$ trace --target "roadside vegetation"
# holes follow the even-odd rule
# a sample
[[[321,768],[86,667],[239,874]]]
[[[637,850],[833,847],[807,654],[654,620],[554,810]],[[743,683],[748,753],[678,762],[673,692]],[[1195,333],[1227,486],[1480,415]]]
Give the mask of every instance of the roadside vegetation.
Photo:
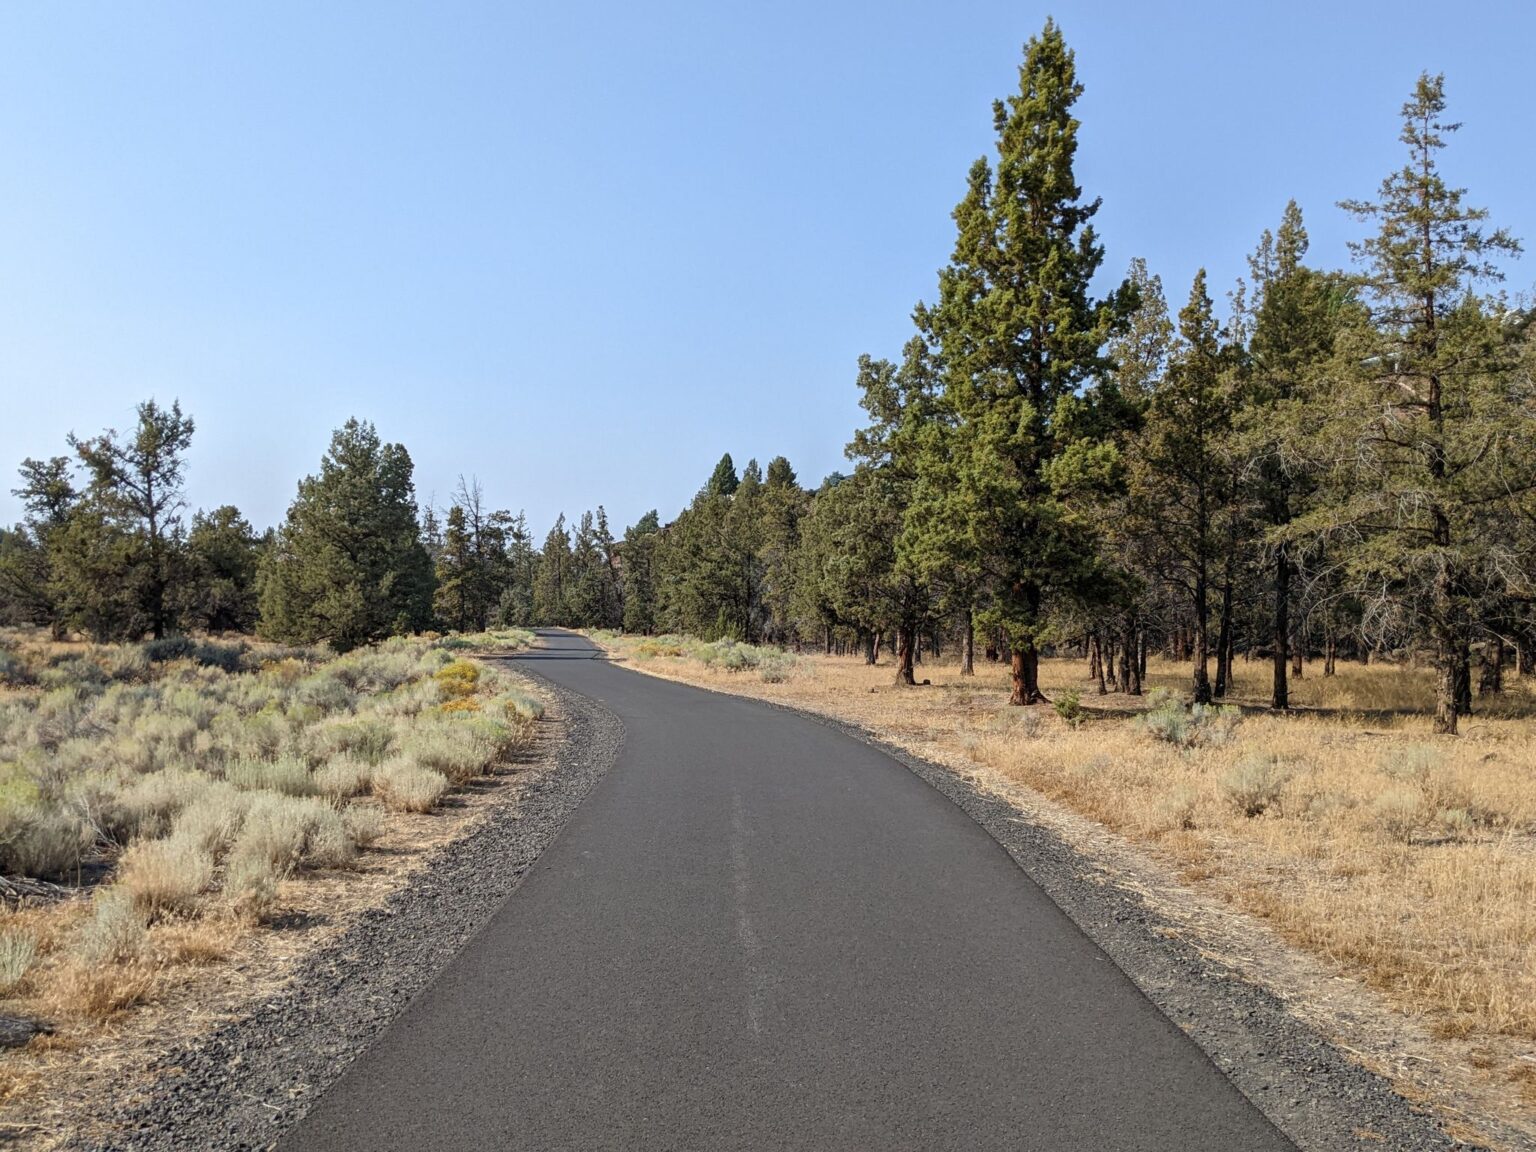
[[[1271,923],[1284,938],[1373,987],[1396,1008],[1456,1044],[1456,1058],[1486,1069],[1505,1090],[1536,1108],[1536,1087],[1524,1056],[1536,1035],[1536,795],[1536,677],[1521,677],[1455,741],[1436,736],[1422,705],[1433,671],[1386,665],[1341,665],[1332,677],[1310,672],[1294,682],[1294,709],[1283,715],[1264,708],[1268,668],[1238,661],[1228,703],[1212,707],[1186,703],[1187,664],[1153,657],[1142,697],[1098,693],[1086,659],[1047,658],[1041,665],[1042,684],[1055,701],[1074,701],[1074,709],[1019,709],[1006,706],[1007,667],[985,662],[965,677],[954,660],[918,665],[931,687],[916,691],[891,685],[889,663],[869,666],[860,657],[792,656],[794,674],[769,682],[714,656],[715,646],[676,638],[642,638],[593,633],[595,639],[642,671],[821,712],[858,725],[919,755],[949,765],[1007,799],[1018,785],[1043,794],[1138,844],[1194,884]]]
[[[521,650],[532,635],[513,629],[471,636],[398,638],[338,655],[326,649],[180,637],[123,646],[56,642],[38,631],[0,633],[0,865],[11,908],[0,916],[0,1013],[54,1024],[103,1020],[162,991],[191,969],[224,958],[246,934],[282,917],[285,887],[314,875],[349,871],[403,813],[429,813],[455,790],[513,763],[529,747],[543,704],[517,681],[471,655]]]

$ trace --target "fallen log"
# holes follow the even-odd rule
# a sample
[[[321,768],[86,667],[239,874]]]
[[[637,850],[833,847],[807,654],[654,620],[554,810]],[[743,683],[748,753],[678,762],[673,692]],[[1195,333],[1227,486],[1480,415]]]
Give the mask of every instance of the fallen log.
[[[18,906],[23,900],[34,900],[45,903],[57,902],[73,898],[81,894],[82,889],[30,878],[17,876],[9,877],[0,876],[0,899]]]

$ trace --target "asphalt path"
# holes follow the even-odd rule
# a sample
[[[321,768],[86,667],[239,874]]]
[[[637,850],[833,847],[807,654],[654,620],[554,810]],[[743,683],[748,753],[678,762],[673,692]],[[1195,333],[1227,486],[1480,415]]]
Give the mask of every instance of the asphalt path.
[[[609,707],[625,725],[619,759],[502,908],[281,1143],[288,1152],[495,1149],[1026,1149],[1044,1152],[1267,1152],[1292,1146],[970,818],[892,758],[830,727],[773,707],[648,677],[605,660],[582,638],[554,631],[522,659],[530,670]]]

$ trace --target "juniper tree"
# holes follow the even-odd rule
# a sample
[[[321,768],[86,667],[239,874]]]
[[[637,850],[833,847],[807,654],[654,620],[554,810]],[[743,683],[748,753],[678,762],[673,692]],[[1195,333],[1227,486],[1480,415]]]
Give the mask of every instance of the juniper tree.
[[[1026,45],[1017,93],[994,105],[997,170],[983,157],[972,166],[966,195],[956,209],[957,239],[950,265],[941,274],[937,305],[919,310],[918,323],[939,354],[943,376],[943,403],[955,428],[952,444],[953,479],[974,514],[970,528],[977,565],[989,585],[985,619],[1004,630],[1012,650],[1012,704],[1043,701],[1038,682],[1038,646],[1045,634],[1047,602],[1051,596],[1081,593],[1091,573],[1080,563],[1092,550],[1084,525],[1065,508],[1052,489],[1052,472],[1058,457],[1073,447],[1056,434],[1056,407],[1105,366],[1104,343],[1131,302],[1125,288],[1106,301],[1094,300],[1089,286],[1104,257],[1091,223],[1100,201],[1084,199],[1073,172],[1079,126],[1071,111],[1081,92],[1072,54],[1054,21]]]
[[[49,624],[56,638],[62,637],[65,623],[59,612],[52,573],[57,535],[64,529],[80,495],[75,486],[71,459],[58,455],[47,460],[25,459],[19,469],[21,484],[11,494],[21,500],[25,511],[25,521],[0,541],[0,597],[11,620]]]
[[[740,483],[731,455],[727,452],[722,457],[713,471],[706,486],[707,490],[714,494],[728,497],[733,494]]]
[[[121,534],[117,555],[124,566],[110,578],[132,589],[149,632],[158,640],[176,620],[172,594],[180,558],[185,458],[195,428],[191,418],[183,415],[177,401],[167,410],[151,400],[138,405],[135,429],[125,436],[111,429],[92,439],[68,438],[88,474],[87,497],[102,522]]]
[[[328,642],[341,651],[388,635],[422,630],[431,624],[434,577],[431,558],[422,543],[413,480],[413,464],[403,444],[382,442],[372,424],[352,419],[334,433],[318,474],[305,478],[262,564],[260,631],[276,639],[301,643]]]
[[[889,621],[897,637],[897,684],[915,684],[914,662],[919,631],[933,612],[934,598],[924,561],[931,559],[934,533],[917,533],[909,543],[905,533],[923,460],[924,431],[935,416],[936,382],[927,350],[920,337],[908,342],[901,367],[863,355],[859,361],[860,403],[870,418],[870,424],[856,431],[844,453],[857,464],[853,486],[835,497],[837,503],[856,510],[865,522],[849,529],[846,564],[857,576],[879,618],[866,621],[867,628]]]
[[[254,629],[259,614],[257,580],[263,541],[243,515],[231,504],[206,512],[195,513],[186,543],[186,584],[179,601],[183,622],[211,632],[248,632]]]

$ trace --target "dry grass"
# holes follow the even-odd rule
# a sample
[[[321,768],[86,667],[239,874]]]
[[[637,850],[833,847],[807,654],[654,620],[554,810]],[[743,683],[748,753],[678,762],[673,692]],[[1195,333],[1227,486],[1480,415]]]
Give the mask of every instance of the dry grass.
[[[117,647],[53,643],[39,633],[0,633],[0,871],[68,882],[83,878],[94,895],[47,908],[0,909],[0,1013],[47,1019],[78,1040],[135,1007],[157,1001],[264,935],[259,928],[297,898],[296,886],[324,876],[354,875],[363,853],[405,822],[428,819],[449,788],[508,765],[531,744],[542,705],[507,671],[465,662],[460,652],[516,650],[533,640],[527,633],[399,640],[337,658],[325,652],[215,642]],[[57,1041],[44,1039],[0,1059],[0,1098],[39,1083],[19,1066]],[[415,784],[406,803],[395,803],[404,777]],[[453,780],[426,766],[447,759]]]
[[[1433,737],[1423,709],[1432,696],[1428,672],[1385,665],[1341,665],[1335,677],[1309,673],[1293,684],[1294,715],[1267,714],[1267,665],[1239,663],[1233,705],[1197,721],[1181,703],[1188,667],[1153,660],[1146,697],[1095,696],[1082,661],[1046,660],[1041,676],[1048,695],[1079,689],[1087,718],[1075,729],[1049,710],[1006,707],[1007,670],[983,663],[969,679],[947,664],[919,666],[930,687],[898,689],[889,666],[870,668],[858,659],[800,656],[792,675],[775,683],[692,659],[683,645],[599,637],[620,656],[651,650],[633,666],[655,674],[802,707],[858,724],[912,751],[965,770],[1003,793],[1017,784],[1042,793],[1140,845],[1233,905],[1265,919],[1287,939],[1377,989],[1393,1006],[1447,1038],[1502,1038],[1506,1050],[1536,1042],[1536,682],[1515,680],[1502,697],[1481,701],[1460,738]]]

